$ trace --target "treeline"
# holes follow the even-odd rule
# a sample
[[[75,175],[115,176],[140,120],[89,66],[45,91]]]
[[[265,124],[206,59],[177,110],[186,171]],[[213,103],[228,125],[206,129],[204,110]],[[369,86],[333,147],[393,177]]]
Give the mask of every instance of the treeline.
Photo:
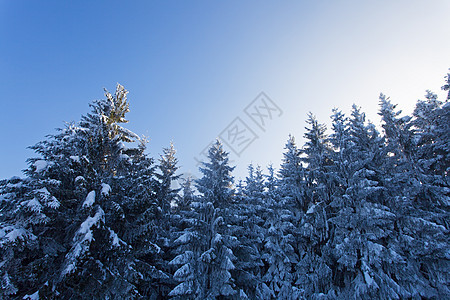
[[[293,137],[288,138],[279,172],[270,166],[266,171],[250,164],[247,179],[235,183],[227,154],[218,140],[209,150],[207,161],[202,164],[200,180],[185,178],[180,189],[173,188],[173,181],[181,181],[174,146],[169,146],[156,161],[146,154],[146,140],[122,127],[128,110],[127,91],[119,84],[114,94],[106,93],[106,99],[92,102],[91,111],[77,123],[71,124],[32,147],[39,157],[29,159],[24,178],[15,177],[0,182],[0,298],[8,299],[349,299],[450,298],[449,184],[450,156],[450,103],[438,101],[436,94],[427,91],[426,100],[418,101],[412,116],[402,116],[389,99],[381,94],[379,113],[383,123],[383,133],[366,120],[359,107],[353,106],[350,117],[337,110],[333,110],[330,132],[310,114],[307,118],[304,147],[298,147]],[[449,91],[450,74],[443,90]]]

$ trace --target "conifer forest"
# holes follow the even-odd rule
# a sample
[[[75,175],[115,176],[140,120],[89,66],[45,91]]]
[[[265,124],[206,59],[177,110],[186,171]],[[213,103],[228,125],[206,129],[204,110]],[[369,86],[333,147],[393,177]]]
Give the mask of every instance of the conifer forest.
[[[158,158],[147,155],[147,140],[125,128],[129,106],[126,89],[119,84],[113,93],[106,92],[103,100],[92,101],[88,112],[77,122],[70,123],[31,147],[36,154],[27,160],[28,166],[21,177],[0,180],[0,299],[450,299],[450,103],[450,74],[446,75],[442,89],[449,92],[447,99],[440,99],[429,90],[410,115],[404,115],[391,99],[381,93],[379,100],[380,127],[368,122],[362,109],[355,104],[348,116],[338,109],[330,110],[331,117],[329,129],[312,114],[305,115],[304,145],[298,145],[294,137],[287,133],[281,166],[249,165],[246,179],[235,179],[229,156],[219,139],[209,148],[208,159],[202,162],[199,179],[181,176],[175,148],[171,143]],[[174,182],[181,182],[180,188],[174,188]]]

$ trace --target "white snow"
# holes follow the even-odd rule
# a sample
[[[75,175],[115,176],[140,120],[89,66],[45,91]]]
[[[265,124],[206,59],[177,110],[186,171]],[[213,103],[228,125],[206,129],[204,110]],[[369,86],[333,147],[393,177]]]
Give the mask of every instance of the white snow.
[[[148,242],[150,246],[152,246],[154,248],[157,253],[160,253],[161,252],[161,248],[157,245],[151,242]],[[131,248],[132,248],[130,244],[129,246]]]
[[[120,154],[120,156],[119,156],[121,160],[125,160],[126,161],[131,162],[131,158],[126,154]]]
[[[39,291],[36,291],[36,292],[30,295],[28,295],[28,294],[23,297],[22,299],[38,300],[39,298]]]
[[[214,222],[214,226],[219,226],[217,225],[223,224],[223,217],[220,216],[216,218]]]
[[[79,163],[80,161],[80,160],[79,156],[70,156],[69,158],[75,162]]]
[[[21,240],[25,240],[25,237],[28,236],[31,240],[35,240],[36,238],[36,236],[32,234],[29,233],[29,232],[22,228],[15,228],[9,232],[5,237],[7,239],[11,242],[14,242],[19,239]]]
[[[43,160],[39,160],[35,161],[33,165],[35,166],[37,174],[38,173],[39,173],[43,171],[46,171],[48,167],[48,165],[49,165],[47,161]]]
[[[120,240],[118,236],[113,230],[109,229],[110,233],[110,238],[111,236],[113,246],[118,247],[120,246],[120,243],[118,242],[124,242]]]
[[[6,237],[9,241],[13,242],[25,235],[26,235],[26,231],[22,228],[17,228],[15,229],[14,229],[7,234],[6,233]]]
[[[374,258],[379,256],[381,255],[384,248],[383,246],[377,243],[374,243],[370,241],[368,241],[367,244],[370,256]]]
[[[31,199],[33,200],[25,201],[27,206],[29,207],[31,211],[35,212],[40,213],[43,207],[42,206],[40,202],[35,198]]]
[[[185,281],[176,286],[169,294],[168,296],[176,296],[180,295],[191,294],[193,290],[193,285],[192,281]]]
[[[239,297],[242,299],[248,299],[248,297],[245,292],[244,292],[241,288]]]
[[[36,190],[36,191],[45,195],[50,195],[50,194],[46,187],[43,187],[43,188]]]
[[[75,179],[75,183],[78,183],[80,181],[85,181],[85,178],[82,176],[77,176]]]
[[[47,206],[54,209],[58,208],[60,206],[60,202],[54,197],[53,196],[49,199],[52,201],[48,201]]]
[[[93,217],[89,217],[82,223],[73,240],[75,243],[69,253],[65,254],[68,261],[62,273],[62,276],[69,274],[76,268],[76,262],[78,257],[83,253],[87,251],[88,247],[87,245],[93,240],[93,237],[91,228],[104,218],[104,212],[100,207],[96,213]]]
[[[276,233],[276,229],[273,224],[272,224],[270,228],[268,229],[268,233],[271,234],[275,234]]]
[[[218,233],[216,233],[216,234],[213,241],[214,244],[219,243],[221,240],[222,242],[222,235]]]
[[[185,252],[181,254],[176,256],[173,260],[168,263],[171,265],[180,265],[188,263],[193,257],[194,256],[192,251],[185,251]]]
[[[0,202],[4,201],[8,201],[11,200],[12,197],[13,199],[14,195],[13,193],[4,193],[6,194],[0,195]]]
[[[107,184],[103,183],[101,184],[102,186],[101,194],[104,196],[108,196],[111,190],[111,187]]]
[[[191,235],[193,235],[189,232],[188,232],[186,233],[185,233],[178,238],[173,242],[176,244],[184,244],[190,241],[191,239]]]
[[[60,206],[60,202],[53,196],[50,193],[45,186],[43,188],[36,190],[44,199],[46,202],[45,204],[46,206],[54,209],[59,207]],[[27,205],[30,206],[30,203]],[[33,207],[32,209],[34,210]],[[39,211],[40,213],[40,208]],[[39,208],[38,206],[37,208]],[[42,209],[42,206],[41,207]]]
[[[314,213],[315,209],[315,206],[317,205],[313,205],[307,210],[306,214],[310,214]]]
[[[374,282],[373,278],[369,275],[368,271],[364,271],[364,277],[366,282],[368,286],[372,286],[374,283]]]
[[[235,267],[230,258],[228,257],[226,257],[225,261],[223,263],[222,267],[227,270],[231,270],[235,268]]]
[[[92,235],[91,228],[92,226],[97,224],[101,219],[102,221],[104,214],[104,212],[100,207],[93,217],[89,217],[80,225],[80,229],[78,230],[78,234],[85,235],[83,239],[84,242],[86,240],[91,241],[92,239]],[[74,239],[75,240],[76,236]]]
[[[20,182],[14,184],[12,183],[8,183],[7,186],[9,188],[19,188],[23,186],[23,182],[22,181],[18,181]],[[9,179],[11,180],[14,178]],[[18,178],[19,180],[21,179],[19,178]]]
[[[95,200],[95,191],[90,191],[92,192],[89,192],[82,206],[83,208],[86,207],[90,207],[94,204]]]
[[[214,248],[210,248],[210,249],[206,251],[201,255],[200,259],[204,262],[209,263],[214,259],[216,258],[216,255],[214,253]]]
[[[413,218],[414,221],[417,221],[417,223],[423,223],[420,225],[422,225],[436,229],[439,229],[444,231],[446,230],[444,226],[437,224],[433,222],[428,221],[422,218]]]
[[[62,182],[60,180],[52,179],[47,179],[46,182],[47,183],[50,185],[60,186]]]
[[[174,278],[178,279],[182,279],[188,276],[192,271],[191,272],[191,267],[189,263],[184,265],[180,268],[174,273]]]

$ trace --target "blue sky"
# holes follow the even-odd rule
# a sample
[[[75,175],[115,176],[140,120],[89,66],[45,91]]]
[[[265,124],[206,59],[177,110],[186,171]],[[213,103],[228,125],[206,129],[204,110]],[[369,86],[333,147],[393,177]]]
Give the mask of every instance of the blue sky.
[[[157,1],[39,1],[0,1],[0,76],[2,115],[0,119],[0,179],[20,174],[26,166],[25,160],[35,154],[27,148],[64,126],[64,121],[76,121],[89,110],[89,101],[103,97],[103,88],[113,91],[117,82],[129,89],[130,108],[128,129],[150,137],[149,152],[154,158],[173,140],[183,172],[197,173],[195,157],[237,117],[259,136],[238,156],[232,152],[231,157],[237,165],[235,175],[242,178],[249,163],[279,165],[285,142],[292,133],[301,146],[307,112],[312,111],[323,123],[328,123],[332,107],[338,107],[348,113],[353,103],[360,105],[374,123],[379,124],[377,113],[379,92],[385,93],[406,112],[411,112],[416,101],[430,89],[441,95],[440,87],[450,64],[450,1]],[[284,113],[273,117],[262,131],[243,110],[263,91]]]

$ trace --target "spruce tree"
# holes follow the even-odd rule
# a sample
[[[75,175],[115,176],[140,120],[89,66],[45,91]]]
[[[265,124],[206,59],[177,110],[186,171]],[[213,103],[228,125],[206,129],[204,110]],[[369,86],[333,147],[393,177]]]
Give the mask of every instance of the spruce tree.
[[[330,239],[330,226],[329,222],[331,209],[330,204],[332,198],[333,190],[329,176],[329,171],[331,164],[332,155],[325,125],[318,122],[314,115],[310,113],[306,122],[308,126],[304,135],[306,141],[301,153],[301,159],[305,169],[304,173],[303,194],[305,205],[303,209],[304,214],[298,227],[299,235],[298,239],[300,260],[296,266],[296,283],[302,290],[302,295],[307,298],[318,297],[322,294],[332,296],[334,292],[332,288],[331,277],[332,274],[330,266],[329,255],[326,246]]]
[[[344,131],[344,136],[340,138],[339,158],[336,170],[345,184],[342,189],[343,194],[333,200],[333,206],[336,212],[334,217],[329,220],[334,227],[332,240],[328,245],[333,261],[334,284],[337,286],[339,294],[343,297],[355,297],[388,299],[404,296],[396,283],[391,277],[402,262],[400,255],[396,252],[395,234],[393,233],[395,216],[385,204],[380,170],[383,162],[383,141],[372,123],[366,124],[365,116],[355,104],[352,109],[351,116],[346,125],[347,130],[342,130],[340,119],[336,119],[334,137],[338,137]]]
[[[44,297],[60,297],[95,298],[118,297],[125,298],[139,295],[136,278],[142,276],[137,269],[129,267],[136,262],[125,239],[127,219],[126,211],[131,204],[129,198],[125,197],[123,187],[127,185],[126,176],[133,166],[133,159],[137,151],[133,148],[126,148],[125,143],[139,140],[138,136],[122,127],[120,123],[126,123],[125,115],[128,111],[127,91],[119,84],[114,95],[106,92],[106,99],[93,102],[91,111],[77,124],[69,124],[56,135],[51,136],[31,148],[41,157],[28,160],[29,166],[25,173],[27,177],[18,185],[8,192],[7,201],[1,201],[5,207],[1,222],[5,234],[2,234],[2,255],[9,256],[7,264],[2,265],[2,274],[10,283],[9,293],[15,290],[18,297],[34,294]],[[10,197],[13,193],[18,196]]]
[[[399,285],[406,290],[406,295],[413,297],[433,297],[444,298],[449,296],[448,281],[448,261],[445,249],[449,243],[448,234],[448,227],[443,226],[448,218],[448,206],[440,199],[445,199],[445,195],[435,182],[429,180],[428,171],[420,168],[422,160],[416,161],[416,157],[420,157],[422,149],[417,154],[415,144],[421,143],[420,136],[414,139],[414,121],[411,122],[411,117],[399,117],[400,112],[395,110],[389,99],[382,95],[380,99],[380,111],[387,140],[387,154],[385,167],[386,172],[385,185],[389,192],[386,197],[390,200],[390,206],[397,212],[398,216],[395,224],[398,231],[399,251],[403,251],[405,262],[402,272],[398,279]],[[428,92],[428,102],[435,102],[435,97]],[[420,113],[416,109],[416,114]]]
[[[227,225],[224,221],[228,219],[227,208],[233,201],[234,190],[232,184],[233,178],[231,173],[234,168],[228,165],[229,158],[218,139],[208,151],[208,162],[203,162],[200,170],[203,175],[197,182],[197,189],[200,193],[199,201],[193,207],[196,213],[196,224],[187,230],[174,242],[189,250],[181,253],[172,260],[170,264],[182,266],[174,274],[174,278],[181,282],[170,292],[169,296],[190,297],[197,299],[212,299],[223,296],[227,297],[236,294],[235,285],[230,272],[234,267],[233,261],[235,257],[231,249],[235,241],[228,233]]]
[[[264,239],[266,235],[265,223],[269,215],[265,194],[265,179],[260,166],[249,165],[248,170],[248,175],[245,181],[245,186],[241,189],[242,193],[236,196],[233,204],[231,213],[233,216],[229,225],[230,232],[238,241],[237,245],[232,249],[236,257],[235,268],[232,272],[233,277],[235,278],[237,287],[240,289],[240,297],[252,299],[257,298],[264,298],[265,288],[262,283],[262,276],[261,267],[264,265],[262,257],[264,244]]]
[[[298,262],[298,258],[295,247],[296,243],[294,235],[295,226],[292,224],[297,222],[300,216],[299,214],[304,204],[301,192],[303,175],[302,168],[299,156],[299,151],[295,143],[294,137],[290,136],[285,147],[286,150],[283,156],[283,162],[279,171],[279,181],[275,180],[273,172],[269,170],[267,202],[270,213],[265,223],[266,234],[264,242],[263,257],[265,264],[263,270],[264,294],[279,299],[289,299],[298,297],[299,290],[294,286],[295,279],[293,269]],[[273,189],[276,185],[277,189]]]

